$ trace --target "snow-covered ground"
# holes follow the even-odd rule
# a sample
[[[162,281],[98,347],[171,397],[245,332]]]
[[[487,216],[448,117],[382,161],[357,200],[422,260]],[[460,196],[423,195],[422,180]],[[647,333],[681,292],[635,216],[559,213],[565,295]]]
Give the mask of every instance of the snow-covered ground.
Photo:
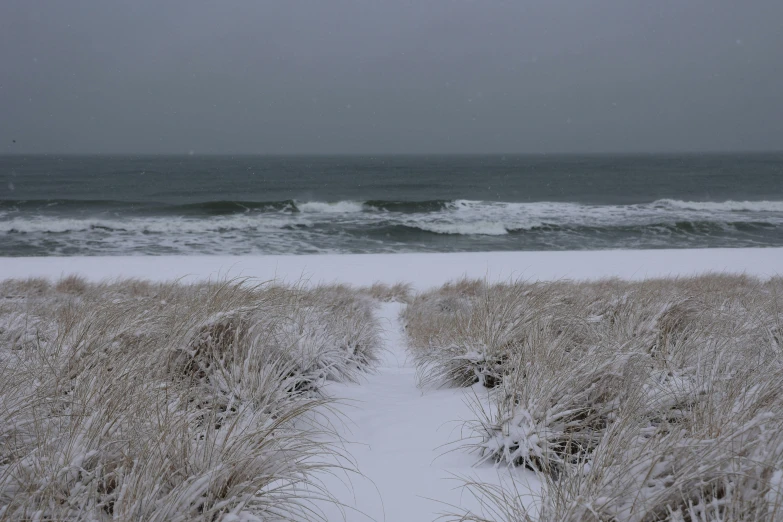
[[[635,279],[676,275],[692,275],[706,271],[746,273],[763,277],[783,274],[783,248],[744,249],[648,250],[447,253],[443,254],[383,254],[280,256],[180,256],[0,258],[0,278],[16,278],[36,276],[55,277],[65,274],[79,274],[91,280],[124,277],[164,280],[181,278],[185,280],[232,277],[249,277],[263,280],[278,279],[294,282],[306,278],[313,282],[341,282],[367,286],[377,281],[388,283],[406,281],[421,289],[436,286],[464,275],[473,278],[505,279],[510,277],[528,279],[592,279],[604,277]]]
[[[522,278],[527,280],[590,279],[612,276],[631,279],[715,272],[745,273],[763,278],[783,274],[783,249],[732,249],[576,252],[535,252],[318,256],[194,257],[136,257],[0,258],[0,278],[50,277],[77,273],[93,281],[129,277],[158,280],[245,277],[269,280],[332,282],[367,285],[377,281],[386,283],[409,282],[417,289],[433,287],[462,276],[492,279]],[[415,371],[407,356],[398,318],[400,303],[384,304],[379,311],[386,327],[385,341],[387,352],[375,374],[368,375],[360,385],[332,384],[328,393],[343,400],[340,409],[346,418],[342,434],[349,441],[346,446],[363,477],[355,475],[328,477],[325,486],[346,506],[342,511],[330,504],[321,505],[328,520],[431,521],[441,512],[477,508],[474,499],[460,489],[459,477],[469,477],[495,484],[510,472],[488,466],[474,467],[477,458],[449,444],[461,438],[462,421],[474,418],[466,399],[482,392],[481,388],[422,390],[416,387]],[[523,482],[530,479],[532,492],[538,487],[533,476],[523,471],[515,471]]]
[[[469,400],[479,398],[484,390],[479,386],[466,390],[461,389],[421,390],[417,388],[414,368],[407,355],[398,316],[402,304],[386,303],[379,311],[385,331],[386,352],[376,374],[369,375],[362,384],[331,384],[329,390],[330,395],[343,399],[340,409],[347,420],[343,425],[343,436],[350,441],[345,448],[354,458],[363,477],[336,476],[326,481],[327,488],[345,505],[342,511],[335,506],[325,505],[320,506],[331,520],[368,521],[408,522],[431,521],[444,512],[458,512],[466,508],[478,511],[479,506],[469,494],[463,491],[458,477],[474,479],[486,483],[497,483],[512,472],[504,468],[496,469],[491,465],[474,466],[477,457],[452,444],[460,439],[463,422],[474,417],[469,408]],[[521,484],[528,480],[533,492],[539,488],[538,482],[532,473],[522,470],[514,470],[515,477]],[[350,478],[352,488],[347,487],[346,478]]]

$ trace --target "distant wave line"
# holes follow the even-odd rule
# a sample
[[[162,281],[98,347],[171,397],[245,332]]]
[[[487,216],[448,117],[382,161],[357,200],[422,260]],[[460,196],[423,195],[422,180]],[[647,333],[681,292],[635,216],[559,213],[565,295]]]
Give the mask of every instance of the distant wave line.
[[[339,201],[301,201],[293,199],[269,201],[222,200],[176,204],[150,201],[88,200],[64,199],[38,200],[0,200],[0,210],[7,219],[16,213],[38,212],[45,213],[71,212],[80,210],[149,215],[167,215],[197,217],[206,217],[253,213],[330,214],[374,213],[424,214],[490,210],[497,211],[512,210],[533,217],[542,213],[547,214],[562,211],[596,210],[607,209],[633,211],[637,210],[715,212],[736,212],[783,213],[783,201],[770,200],[750,201],[690,201],[671,199],[660,199],[647,203],[621,204],[593,204],[545,201],[531,202],[486,201],[459,199],[443,199],[412,201],[393,200]]]
[[[410,235],[425,233],[461,236],[499,236],[511,234],[539,234],[560,233],[582,235],[623,233],[632,235],[647,232],[704,235],[718,235],[722,233],[741,232],[750,233],[781,228],[781,223],[762,221],[731,221],[683,220],[667,222],[633,223],[622,222],[599,224],[537,222],[526,225],[512,224],[501,221],[479,220],[468,222],[458,222],[396,221],[392,220],[366,224],[355,232],[380,233],[396,231]],[[175,235],[184,234],[221,234],[237,232],[261,232],[284,235],[288,232],[296,230],[323,231],[328,225],[318,226],[310,222],[269,222],[250,220],[233,221],[171,220],[160,219],[144,220],[108,220],[38,219],[24,220],[0,221],[0,233],[25,235],[32,234],[106,233]]]

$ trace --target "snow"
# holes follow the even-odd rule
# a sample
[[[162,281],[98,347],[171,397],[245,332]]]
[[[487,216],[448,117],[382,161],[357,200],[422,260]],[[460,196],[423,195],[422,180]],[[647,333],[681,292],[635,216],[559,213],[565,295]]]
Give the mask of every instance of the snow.
[[[344,476],[336,476],[326,481],[326,486],[345,506],[340,510],[337,506],[321,505],[328,520],[368,521],[431,521],[444,512],[460,512],[466,508],[480,513],[480,507],[473,497],[462,490],[462,477],[497,485],[512,472],[521,484],[529,483],[533,491],[539,490],[539,483],[532,473],[521,469],[512,471],[504,467],[497,469],[490,464],[476,466],[478,457],[453,444],[462,438],[463,422],[474,418],[468,402],[486,391],[479,386],[469,389],[420,389],[416,387],[415,370],[407,355],[398,316],[402,304],[384,303],[379,313],[385,328],[384,338],[387,350],[376,373],[367,377],[365,382],[356,385],[334,383],[329,386],[329,394],[342,399],[341,411],[350,421],[345,423],[343,436],[350,441],[345,448],[355,458],[363,477],[350,477],[350,488]]]
[[[498,280],[510,278],[551,280],[556,279],[592,279],[606,277],[637,279],[675,275],[685,276],[709,271],[722,272],[741,272],[762,277],[783,274],[783,248],[758,248],[754,249],[640,250],[515,252],[485,252],[430,254],[379,254],[284,256],[149,256],[0,258],[0,278],[20,278],[36,276],[55,278],[61,275],[78,274],[92,280],[125,277],[165,280],[181,278],[185,280],[230,277],[249,277],[267,280],[276,278],[292,282],[305,278],[313,282],[342,282],[366,286],[377,281],[391,284],[400,281],[410,282],[418,289],[433,287],[463,276]]]
[[[330,383],[326,389],[331,396],[340,399],[339,409],[346,419],[340,426],[347,450],[363,476],[337,474],[323,478],[325,487],[345,505],[341,508],[325,502],[318,505],[327,520],[432,521],[439,513],[480,510],[476,500],[461,488],[463,477],[490,484],[498,484],[514,473],[519,484],[529,483],[532,495],[541,487],[530,472],[477,463],[481,457],[468,453],[455,442],[467,435],[462,423],[476,418],[470,407],[470,400],[482,400],[483,387],[477,386],[467,389],[418,389],[415,370],[407,355],[398,317],[402,304],[386,302],[378,311],[385,326],[385,353],[376,371],[357,384]],[[464,276],[493,280],[516,278],[539,280],[615,277],[634,279],[715,272],[740,272],[765,278],[783,274],[783,248],[759,249],[714,249],[692,250],[468,253],[450,254],[389,254],[293,256],[242,256],[78,257],[0,258],[0,278],[58,277],[77,273],[93,281],[128,277],[159,280],[243,277],[294,282],[306,279],[313,283],[339,282],[359,285],[408,281],[417,289],[427,289]]]

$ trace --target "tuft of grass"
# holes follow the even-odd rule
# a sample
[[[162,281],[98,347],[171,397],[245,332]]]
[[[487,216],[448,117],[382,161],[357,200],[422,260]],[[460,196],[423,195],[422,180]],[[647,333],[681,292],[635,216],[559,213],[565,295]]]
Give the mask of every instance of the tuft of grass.
[[[84,278],[76,275],[69,275],[58,280],[55,284],[55,291],[68,294],[79,295],[85,293],[88,289],[88,283]]]
[[[395,302],[408,303],[411,299],[413,290],[411,283],[398,282],[393,285],[389,285],[381,282],[377,282],[366,289],[367,294],[374,299],[384,302]]]
[[[537,472],[545,485],[534,513],[510,487],[468,484],[492,520],[593,521],[680,521],[777,520],[783,517],[783,419],[782,289],[780,277],[764,281],[744,276],[711,274],[700,277],[629,282],[619,281],[486,284],[462,281],[417,296],[403,314],[409,344],[419,366],[422,385],[470,386],[478,383],[490,389],[490,403],[476,402],[467,448],[477,451],[481,460],[509,466],[524,466]],[[482,514],[454,514],[453,520],[485,520]]]
[[[159,284],[133,280],[91,284],[77,278],[65,278],[52,287],[39,280],[0,282],[0,290],[6,297],[0,305],[0,520],[291,520],[321,518],[312,503],[314,491],[330,499],[317,477],[351,461],[340,450],[327,423],[317,423],[319,409],[330,406],[318,390],[326,380],[354,379],[371,368],[380,347],[372,302],[351,289],[286,287],[235,281],[191,284]]]

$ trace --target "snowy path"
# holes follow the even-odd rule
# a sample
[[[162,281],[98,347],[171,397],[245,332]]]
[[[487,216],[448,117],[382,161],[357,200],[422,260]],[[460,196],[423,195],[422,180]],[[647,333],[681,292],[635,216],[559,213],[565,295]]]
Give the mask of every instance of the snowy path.
[[[473,477],[485,482],[497,483],[506,470],[496,470],[490,466],[475,468],[476,456],[460,450],[445,453],[454,446],[445,446],[460,438],[461,421],[474,417],[465,402],[465,391],[452,389],[423,391],[416,387],[415,370],[408,359],[398,317],[402,305],[390,303],[382,305],[379,313],[385,329],[386,351],[376,373],[368,376],[365,382],[357,385],[334,384],[329,386],[329,394],[347,400],[341,410],[348,419],[343,436],[351,442],[344,447],[354,458],[363,477],[351,476],[352,490],[335,477],[325,481],[329,491],[348,507],[341,512],[333,506],[321,506],[329,520],[407,522],[432,521],[441,513],[464,507],[474,508],[475,501],[459,488],[461,482],[453,479],[455,475]]]

